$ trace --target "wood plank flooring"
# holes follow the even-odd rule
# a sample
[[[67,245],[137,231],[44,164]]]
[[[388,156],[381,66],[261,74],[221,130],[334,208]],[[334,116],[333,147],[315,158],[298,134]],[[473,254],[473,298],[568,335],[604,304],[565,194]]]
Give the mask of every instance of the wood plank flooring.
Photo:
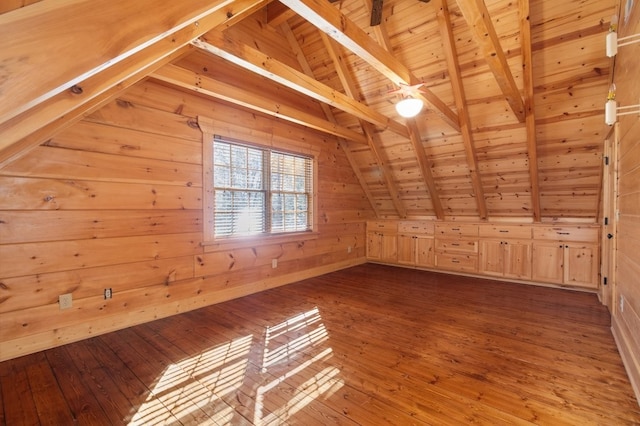
[[[506,283],[368,264],[46,351],[0,363],[0,424],[111,425],[123,424],[299,425],[412,425],[508,424],[513,425],[640,425],[640,412],[611,335],[609,314],[593,294]]]

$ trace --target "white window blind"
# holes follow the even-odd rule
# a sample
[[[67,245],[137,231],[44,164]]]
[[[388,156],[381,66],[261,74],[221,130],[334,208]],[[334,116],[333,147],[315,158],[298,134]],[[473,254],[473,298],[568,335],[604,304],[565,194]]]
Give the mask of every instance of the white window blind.
[[[312,226],[313,161],[310,157],[265,149],[227,140],[216,136],[213,143],[214,229],[214,236],[218,238],[234,236],[309,231]]]

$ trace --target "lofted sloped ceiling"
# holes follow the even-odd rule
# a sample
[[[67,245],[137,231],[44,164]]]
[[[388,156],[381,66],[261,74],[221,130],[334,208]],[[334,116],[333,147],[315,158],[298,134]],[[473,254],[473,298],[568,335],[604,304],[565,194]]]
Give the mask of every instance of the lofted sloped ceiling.
[[[604,55],[604,36],[617,7],[616,0],[557,1],[553,0],[375,0],[187,1],[180,12],[160,5],[157,0],[142,0],[143,5],[173,23],[156,38],[142,24],[129,29],[147,35],[139,38],[116,33],[135,47],[101,64],[99,59],[83,68],[68,60],[52,68],[51,87],[37,85],[30,97],[11,89],[18,79],[24,90],[39,73],[17,76],[20,50],[0,52],[5,71],[0,74],[0,94],[11,97],[1,112],[0,166],[9,162],[93,110],[121,94],[142,78],[198,93],[319,130],[335,138],[343,148],[377,216],[392,218],[459,218],[497,220],[513,218],[542,222],[559,218],[596,219],[599,208],[602,144],[608,130],[603,121],[603,106],[613,62]],[[48,9],[49,0],[0,15],[0,33],[20,32],[15,49],[30,48],[35,24],[51,22],[45,18],[70,12],[62,7]],[[399,86],[420,84],[415,94],[425,102],[425,109],[414,119],[404,119],[395,112]],[[72,52],[96,42],[90,38],[63,51]],[[373,7],[380,12],[380,24],[370,25]],[[81,101],[68,92],[81,88]]]

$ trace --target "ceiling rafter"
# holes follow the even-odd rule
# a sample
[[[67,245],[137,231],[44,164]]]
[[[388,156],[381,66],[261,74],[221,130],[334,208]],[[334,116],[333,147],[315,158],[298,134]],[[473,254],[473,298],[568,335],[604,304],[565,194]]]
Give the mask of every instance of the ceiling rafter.
[[[381,217],[379,207],[375,200],[375,198],[371,192],[365,178],[360,169],[360,167],[352,153],[349,143],[345,138],[338,137],[338,141],[341,147],[369,202],[377,217]],[[297,39],[287,22],[283,22],[279,26],[286,38],[290,46],[294,52],[299,63],[306,76],[314,77],[313,71],[307,60]],[[337,125],[337,121],[330,107],[324,103],[319,103],[327,119]]]
[[[415,119],[408,119],[407,125],[409,132],[409,139],[416,154],[417,163],[425,184],[428,189],[434,211],[438,219],[444,219],[444,212],[432,172],[432,168],[433,164],[427,156],[423,145],[420,131]],[[374,27],[374,33],[385,50],[391,51],[391,44],[385,22],[380,22],[380,24]]]
[[[512,110],[520,123],[525,121],[524,104],[518,88],[510,69],[504,52],[501,47],[499,39],[486,6],[483,0],[456,0],[459,7],[466,21],[500,88]]]
[[[530,9],[529,0],[519,0],[519,14],[523,71],[524,95],[525,117],[527,140],[527,147],[531,185],[532,214],[535,222],[541,221],[541,204],[539,184],[537,144],[535,114],[533,72],[531,28],[530,23]]]
[[[377,135],[374,128],[368,123],[360,119],[360,124],[367,138],[369,146],[377,163],[379,164],[386,187],[391,197],[392,202],[397,212],[401,218],[405,218],[407,215],[406,209],[402,201],[401,195],[393,178],[393,173],[390,166],[390,162],[383,148],[379,135]],[[348,69],[342,57],[339,53],[335,42],[324,33],[320,34],[326,49],[333,62],[339,78],[347,95],[354,99],[357,95],[357,90]]]
[[[98,3],[85,0],[72,3],[52,4],[44,1],[0,16],[0,24],[5,32],[15,35],[10,48],[0,50],[0,63],[11,64],[2,71],[9,77],[2,80],[13,85],[0,88],[3,92],[2,117],[0,127],[0,163],[5,164],[22,156],[54,134],[83,117],[84,110],[104,104],[157,68],[181,55],[191,40],[218,26],[240,19],[266,4],[271,0],[255,0],[217,1],[212,4],[198,0],[191,0],[185,5],[201,12],[195,15],[171,8],[163,8],[160,0],[144,0],[150,10],[158,10],[164,17],[155,16],[154,20],[176,22],[159,37],[156,33],[144,43],[146,16],[140,15],[135,22],[126,14],[130,12],[117,1]],[[102,44],[117,44],[113,39],[116,35],[109,31],[109,42],[99,39],[101,32],[97,32],[96,37],[74,38],[74,46],[68,46],[67,32],[58,28],[69,25],[67,18],[81,5],[88,8],[98,8],[112,19],[124,13],[123,18],[141,34],[137,44],[125,43],[130,48],[112,57],[103,56],[79,68],[77,55],[86,56],[86,50]],[[72,54],[63,61],[48,61],[50,56],[40,51],[52,45],[63,44]],[[95,19],[94,26],[100,28],[100,15],[95,13],[84,15],[82,25],[91,27],[88,17]],[[40,78],[43,68],[56,75],[48,79]],[[32,44],[33,39],[47,39],[48,43]],[[19,82],[29,82],[29,90],[20,91],[24,84]],[[15,56],[30,57],[30,61],[17,60]],[[15,144],[19,145],[20,152],[14,148],[8,149]],[[29,31],[17,30],[30,27]]]
[[[295,12],[290,9],[279,1],[274,1],[269,4],[266,9],[266,22],[270,25],[276,27],[287,22],[291,17],[296,16]]]
[[[201,38],[192,42],[197,47],[203,50],[301,93],[321,102],[326,103],[364,120],[404,137],[408,137],[408,131],[404,125],[383,115],[364,104],[356,101],[297,70],[245,44],[236,41],[219,31],[211,31]]]
[[[398,86],[403,85],[415,85],[422,82],[391,54],[374,41],[368,34],[345,16],[340,11],[323,0],[279,0],[317,28],[334,39],[340,44],[361,58]],[[454,112],[438,97],[426,87],[422,87],[419,94],[422,99],[434,107],[434,112],[440,116],[444,121],[457,131],[460,131],[458,115]]]
[[[482,220],[487,219],[488,214],[480,175],[478,171],[478,164],[477,155],[471,129],[470,121],[466,105],[466,99],[460,69],[455,41],[452,29],[450,16],[446,0],[433,0],[433,4],[436,9],[436,15],[440,29],[441,37],[455,101],[460,116],[461,132],[465,149],[466,156],[479,215]]]
[[[175,65],[169,64],[149,75],[153,78],[186,89],[219,99],[256,111],[317,130],[362,144],[367,144],[366,138],[362,134],[319,118],[314,115],[280,103],[251,91],[239,88]]]

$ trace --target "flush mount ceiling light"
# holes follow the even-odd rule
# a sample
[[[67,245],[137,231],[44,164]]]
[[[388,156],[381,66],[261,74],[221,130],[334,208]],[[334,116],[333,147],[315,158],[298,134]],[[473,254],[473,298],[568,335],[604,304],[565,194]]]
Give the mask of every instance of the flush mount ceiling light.
[[[419,114],[423,107],[423,102],[419,99],[409,97],[403,99],[396,104],[395,107],[399,115],[405,118],[413,118]]]
[[[397,113],[404,118],[412,118],[418,115],[424,106],[423,101],[415,96],[418,92],[418,89],[424,84],[422,83],[410,86],[400,83],[399,88],[388,92],[391,94],[399,94],[403,97],[395,106]]]

